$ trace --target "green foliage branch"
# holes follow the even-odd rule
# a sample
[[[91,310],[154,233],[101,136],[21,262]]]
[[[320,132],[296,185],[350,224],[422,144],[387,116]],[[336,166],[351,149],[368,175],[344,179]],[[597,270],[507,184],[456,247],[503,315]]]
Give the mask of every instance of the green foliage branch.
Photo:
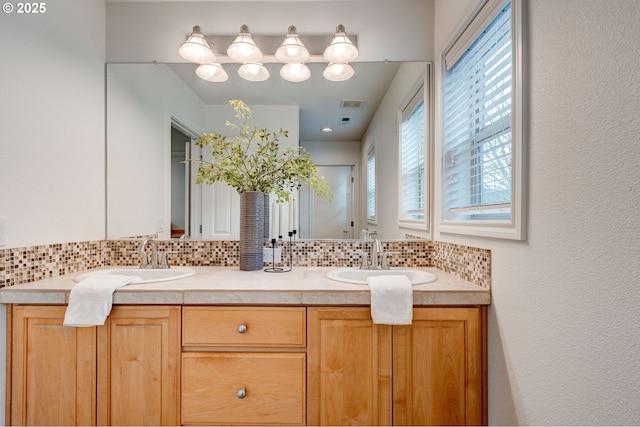
[[[254,124],[250,107],[240,100],[231,100],[227,103],[233,108],[238,123],[233,123],[227,120],[224,124],[232,131],[238,132],[236,136],[230,138],[220,133],[206,133],[201,135],[195,143],[200,147],[209,147],[213,158],[213,162],[197,159],[189,160],[199,165],[196,176],[196,184],[203,184],[211,185],[216,182],[224,182],[241,193],[248,191],[260,191],[266,194],[275,193],[279,202],[288,201],[288,195],[305,183],[309,185],[318,196],[331,199],[332,195],[330,187],[325,178],[320,175],[310,156],[303,147],[281,149],[278,143],[282,137],[288,138],[288,131],[281,128],[277,131],[269,131]]]

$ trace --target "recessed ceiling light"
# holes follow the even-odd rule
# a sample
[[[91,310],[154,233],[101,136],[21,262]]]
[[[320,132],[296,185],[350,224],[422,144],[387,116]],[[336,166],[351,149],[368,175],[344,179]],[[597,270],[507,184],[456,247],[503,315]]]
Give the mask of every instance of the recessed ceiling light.
[[[329,133],[333,132],[333,129],[329,127],[325,127],[321,129],[321,132],[325,133]]]

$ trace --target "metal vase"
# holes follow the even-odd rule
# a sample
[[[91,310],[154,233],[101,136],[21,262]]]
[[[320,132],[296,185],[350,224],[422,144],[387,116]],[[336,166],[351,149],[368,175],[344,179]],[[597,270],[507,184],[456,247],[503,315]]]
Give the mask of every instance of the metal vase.
[[[239,260],[240,270],[247,271],[261,270],[263,267],[264,228],[265,226],[264,214],[265,210],[264,205],[265,198],[263,192],[249,191],[240,194],[240,237]]]

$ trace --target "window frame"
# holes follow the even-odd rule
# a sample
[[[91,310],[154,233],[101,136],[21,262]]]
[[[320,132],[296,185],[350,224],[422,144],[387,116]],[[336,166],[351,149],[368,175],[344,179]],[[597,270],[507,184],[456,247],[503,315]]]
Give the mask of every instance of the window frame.
[[[445,219],[445,160],[446,153],[444,143],[444,110],[445,106],[444,91],[446,69],[445,58],[459,40],[467,38],[467,47],[474,43],[477,37],[469,38],[468,31],[479,35],[478,28],[473,28],[475,18],[486,12],[485,6],[504,2],[500,0],[484,0],[479,2],[474,11],[445,46],[441,53],[440,72],[440,128],[441,171],[440,182],[440,202],[441,208],[438,232],[518,240],[526,239],[525,173],[524,130],[524,90],[525,86],[523,68],[523,9],[522,0],[511,0],[511,94],[511,186],[510,219],[500,219],[500,215],[486,215],[481,219],[477,219],[472,214],[470,219]]]
[[[366,219],[367,223],[372,224],[377,224],[377,199],[376,176],[377,171],[376,152],[375,141],[371,146],[367,152],[366,167]],[[370,216],[369,205],[370,200],[369,197],[369,186],[370,182],[369,165],[371,158],[373,158],[373,203],[373,215]]]
[[[431,199],[432,195],[431,186],[433,169],[432,164],[432,135],[433,131],[432,120],[432,107],[433,103],[431,89],[431,64],[427,62],[425,72],[420,78],[412,87],[407,96],[397,109],[398,125],[398,176],[397,223],[400,228],[405,228],[426,231],[430,231],[431,227]],[[417,107],[419,103],[413,103],[417,96],[421,97],[424,104],[424,135],[423,142],[424,146],[423,173],[423,182],[422,186],[423,194],[423,218],[419,219],[414,219],[406,218],[402,208],[403,204],[402,195],[403,178],[402,163],[402,126],[404,119],[404,111],[408,108],[413,107]]]

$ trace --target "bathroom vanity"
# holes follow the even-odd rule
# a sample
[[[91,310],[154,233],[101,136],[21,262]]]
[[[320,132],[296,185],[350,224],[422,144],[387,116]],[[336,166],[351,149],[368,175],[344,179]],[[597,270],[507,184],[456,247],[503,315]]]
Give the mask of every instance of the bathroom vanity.
[[[196,275],[177,281],[124,286],[114,294],[114,307],[104,326],[77,328],[61,326],[73,278],[65,276],[0,290],[0,301],[8,305],[8,420],[11,424],[108,425],[380,425],[486,424],[486,307],[490,300],[490,291],[435,269],[427,269],[438,276],[438,281],[414,287],[413,325],[400,326],[374,325],[371,319],[368,287],[335,282],[324,277],[328,268],[296,268],[290,273],[241,272],[236,268],[196,268]]]

